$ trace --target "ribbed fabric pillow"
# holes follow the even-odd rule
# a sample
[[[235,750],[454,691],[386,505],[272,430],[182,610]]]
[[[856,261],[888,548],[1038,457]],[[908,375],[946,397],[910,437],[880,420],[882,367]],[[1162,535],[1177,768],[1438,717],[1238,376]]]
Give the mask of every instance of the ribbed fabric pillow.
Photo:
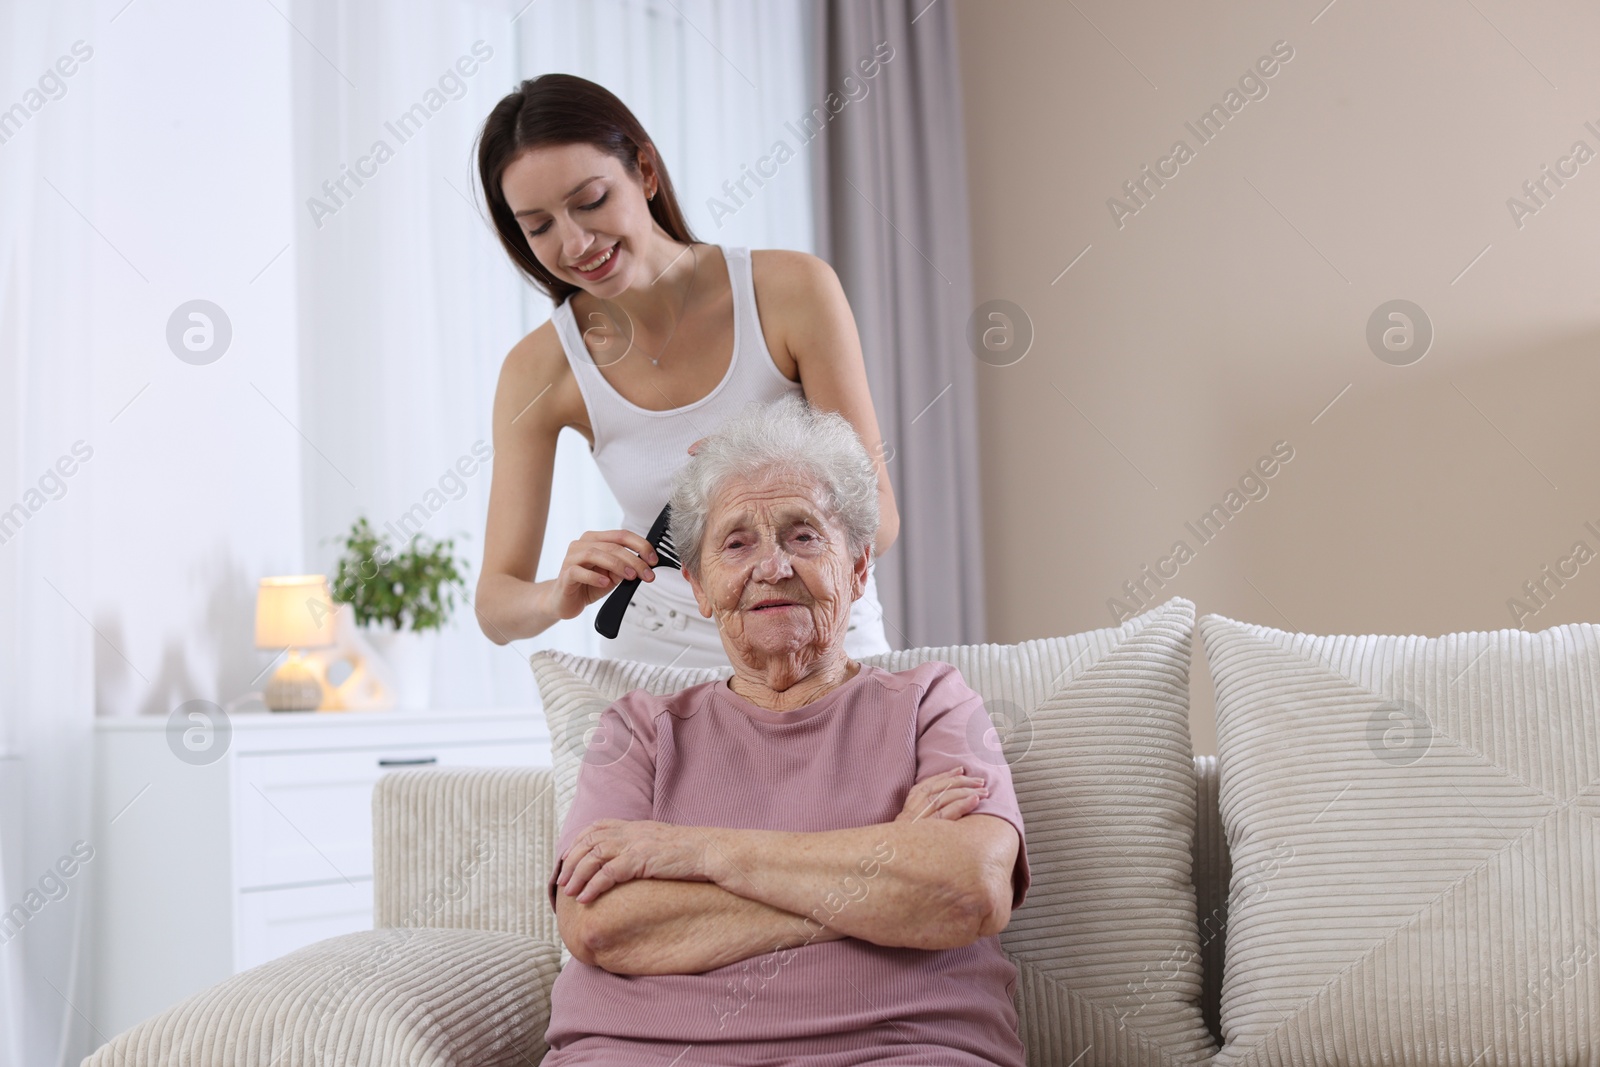
[[[1202,980],[1191,865],[1196,819],[1196,782],[1188,724],[1188,673],[1194,621],[1193,603],[1178,597],[1117,627],[1028,642],[914,649],[862,658],[865,663],[898,672],[933,659],[951,662],[983,700],[997,731],[971,738],[975,759],[1008,762],[1024,817],[1032,879],[1027,902],[1014,913],[1000,941],[1019,970],[1017,1001],[1022,1039],[1033,1067],[1133,1067],[1203,1063],[1217,1051],[1199,1010]],[[636,687],[663,694],[731,674],[731,668],[676,669],[543,651],[531,657],[553,740],[558,830],[570,807],[586,746],[585,737],[610,703]],[[595,736],[595,751],[605,753],[606,738]]]
[[[550,993],[560,966],[552,945],[525,935],[487,931],[399,928],[364,931],[330,938],[237,974],[134,1026],[82,1061],[83,1067],[503,1067],[536,1063],[545,1055]]]
[[[1233,874],[1220,1019],[1225,1039],[1216,1067],[1407,1065],[1592,1065],[1600,1063],[1600,646],[1600,626],[1573,623],[1532,634],[1516,630],[1419,636],[1321,636],[1291,633],[1207,614],[1199,623],[1216,688],[1222,817],[1232,852]]]

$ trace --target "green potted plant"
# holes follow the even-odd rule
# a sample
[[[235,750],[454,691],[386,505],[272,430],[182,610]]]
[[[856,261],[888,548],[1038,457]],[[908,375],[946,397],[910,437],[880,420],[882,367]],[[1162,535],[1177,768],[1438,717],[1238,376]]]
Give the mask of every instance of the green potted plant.
[[[395,550],[388,538],[375,532],[364,516],[357,519],[346,536],[331,587],[332,600],[348,605],[362,636],[389,668],[395,692],[395,706],[404,709],[426,709],[431,696],[433,656],[439,630],[449,619],[458,597],[465,595],[465,561],[453,555],[454,539],[437,540],[415,533],[404,549]]]

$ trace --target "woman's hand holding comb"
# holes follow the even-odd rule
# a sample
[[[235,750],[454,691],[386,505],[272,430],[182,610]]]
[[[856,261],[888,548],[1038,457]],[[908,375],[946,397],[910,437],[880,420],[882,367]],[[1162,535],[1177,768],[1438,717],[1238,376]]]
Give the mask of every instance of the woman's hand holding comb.
[[[604,531],[587,531],[571,543],[552,586],[548,587],[547,612],[562,620],[574,618],[590,605],[613,590],[620,582],[635,578],[653,582],[655,576],[652,567],[660,562],[657,552],[644,537],[627,530],[616,529]]]

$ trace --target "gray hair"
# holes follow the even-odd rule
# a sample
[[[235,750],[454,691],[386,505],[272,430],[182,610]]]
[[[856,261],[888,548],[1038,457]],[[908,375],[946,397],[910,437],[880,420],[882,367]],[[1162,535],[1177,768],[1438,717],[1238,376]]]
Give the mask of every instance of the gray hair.
[[[770,404],[752,403],[700,443],[695,455],[675,473],[670,499],[670,535],[685,572],[700,577],[701,543],[715,496],[730,483],[758,480],[773,473],[788,473],[820,486],[831,515],[845,530],[852,560],[875,541],[880,519],[876,466],[851,423],[839,413],[818,411],[800,396],[791,393]]]

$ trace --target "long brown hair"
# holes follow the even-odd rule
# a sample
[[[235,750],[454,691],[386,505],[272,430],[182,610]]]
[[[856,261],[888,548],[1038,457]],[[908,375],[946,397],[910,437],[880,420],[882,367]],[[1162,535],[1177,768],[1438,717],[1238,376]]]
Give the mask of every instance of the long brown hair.
[[[499,240],[517,268],[558,305],[581,288],[551,273],[537,260],[502,191],[501,178],[507,166],[526,150],[547,145],[590,144],[618,159],[629,172],[643,180],[638,157],[642,151],[651,160],[658,178],[657,191],[648,204],[651,216],[675,241],[697,243],[682,214],[666,168],[647,133],[627,106],[605,87],[571,74],[549,73],[523,82],[494,106],[480,131],[477,148],[479,178]]]

